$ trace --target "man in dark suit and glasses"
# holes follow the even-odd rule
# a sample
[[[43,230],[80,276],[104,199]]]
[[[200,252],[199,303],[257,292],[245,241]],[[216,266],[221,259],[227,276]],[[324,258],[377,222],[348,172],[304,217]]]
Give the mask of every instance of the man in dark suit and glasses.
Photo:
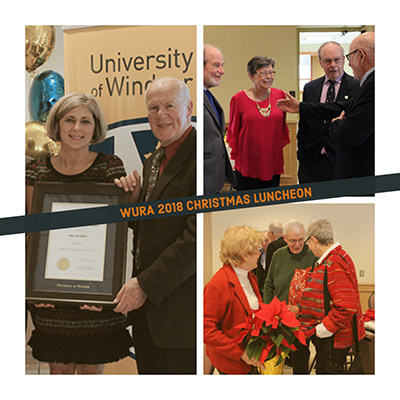
[[[146,219],[135,221],[130,225],[134,232],[134,243],[133,278],[124,285],[115,300],[117,312],[128,313],[128,320],[132,325],[137,365],[139,374],[196,374],[196,215],[178,215],[165,218]],[[161,78],[153,82],[146,91],[145,100],[151,129],[161,144],[145,162],[143,170],[143,181],[141,188],[139,177],[128,189],[137,191],[139,202],[191,197],[196,195],[196,131],[190,121],[193,106],[187,85],[175,78]]]
[[[360,81],[360,88],[355,96],[349,100],[326,103],[301,103],[287,93],[287,99],[277,100],[277,107],[284,112],[295,113],[300,112],[300,118],[333,119],[329,131],[329,138],[337,145],[334,178],[341,179],[361,177],[374,175],[374,155],[375,151],[374,142],[374,129],[375,59],[374,53],[375,43],[375,32],[366,32],[355,38],[350,45],[349,52],[346,56],[353,71],[355,78]]]
[[[299,128],[297,136],[298,144],[298,149],[297,154],[299,162],[298,178],[301,184],[315,182],[331,180],[334,178],[334,168],[336,156],[336,146],[329,138],[329,129],[331,120],[306,119],[301,116],[299,123]],[[343,47],[338,43],[330,41],[322,44],[318,50],[318,54],[319,62],[325,73],[325,75],[308,83],[304,86],[303,97],[303,102],[319,102],[323,103],[335,101],[342,101],[350,99],[355,95],[359,88],[359,81],[358,81],[344,72],[344,65],[345,59]]]
[[[207,195],[219,193],[222,189],[225,182],[235,185],[236,183],[232,168],[224,141],[225,121],[224,111],[219,103],[211,93],[209,89],[220,85],[222,75],[225,73],[223,67],[224,63],[222,53],[218,49],[205,43],[204,48],[204,146],[204,194]]]

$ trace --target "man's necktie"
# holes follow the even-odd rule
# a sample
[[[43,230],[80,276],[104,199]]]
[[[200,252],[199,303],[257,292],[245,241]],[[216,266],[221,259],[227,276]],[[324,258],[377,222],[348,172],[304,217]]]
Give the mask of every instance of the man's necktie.
[[[151,165],[151,169],[146,191],[145,201],[147,201],[151,193],[154,188],[159,173],[161,162],[165,154],[165,150],[162,146],[157,152],[154,157]],[[140,270],[140,236],[136,244],[135,252],[134,257],[135,255],[135,266],[136,270]]]
[[[154,187],[157,179],[162,159],[165,155],[165,149],[161,147],[157,152],[152,162],[150,174],[146,191],[145,201],[147,201],[150,195],[150,194]]]
[[[335,92],[335,83],[337,83],[333,80],[329,80],[330,85],[329,86],[327,93],[325,102],[327,103],[334,102],[335,100],[336,95]],[[327,121],[325,120],[323,121],[322,122],[322,129],[325,136],[327,133],[327,125],[326,127]]]
[[[331,80],[329,80],[330,85],[328,89],[326,99],[326,103],[329,103],[335,101],[335,81]]]
[[[209,90],[205,90],[206,95],[208,98],[212,106],[216,117],[219,123],[221,125],[220,116],[217,110],[214,102],[213,99],[211,92]]]

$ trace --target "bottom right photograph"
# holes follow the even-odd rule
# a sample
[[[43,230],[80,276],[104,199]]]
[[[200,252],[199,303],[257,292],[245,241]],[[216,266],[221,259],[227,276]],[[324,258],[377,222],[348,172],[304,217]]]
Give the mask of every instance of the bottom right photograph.
[[[204,375],[286,375],[375,374],[375,205],[367,203],[351,204],[346,203],[332,204],[323,202],[288,204],[232,210],[204,214],[204,268],[203,315]]]

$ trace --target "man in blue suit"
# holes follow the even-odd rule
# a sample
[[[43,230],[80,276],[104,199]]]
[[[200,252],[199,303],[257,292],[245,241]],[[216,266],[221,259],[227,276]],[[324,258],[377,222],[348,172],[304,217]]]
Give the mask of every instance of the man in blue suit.
[[[360,88],[352,99],[327,103],[301,103],[296,99],[288,94],[286,99],[277,100],[277,107],[282,111],[292,113],[300,113],[301,118],[312,119],[332,119],[331,125],[329,129],[329,137],[336,146],[336,157],[334,175],[334,179],[340,179],[373,176],[375,172],[375,163],[374,130],[375,66],[374,50],[375,46],[375,32],[366,32],[355,38],[350,45],[349,52],[346,56],[353,71],[355,78],[360,81]]]
[[[336,156],[336,145],[330,140],[329,135],[330,120],[307,119],[300,116],[299,128],[297,136],[298,144],[298,150],[297,154],[299,162],[298,178],[300,183],[307,183],[331,180],[334,178],[334,168]],[[331,41],[321,45],[318,51],[319,62],[325,73],[325,75],[308,83],[304,87],[303,98],[303,102],[319,102],[323,103],[335,101],[342,101],[350,99],[355,95],[359,88],[359,81],[358,81],[344,72],[344,51],[341,45]]]
[[[224,141],[225,123],[224,111],[219,103],[209,90],[209,89],[220,85],[222,75],[225,73],[223,67],[224,63],[222,53],[218,49],[213,46],[205,44],[204,47],[204,194],[209,195],[219,193],[223,188],[225,182],[235,185],[235,179]]]

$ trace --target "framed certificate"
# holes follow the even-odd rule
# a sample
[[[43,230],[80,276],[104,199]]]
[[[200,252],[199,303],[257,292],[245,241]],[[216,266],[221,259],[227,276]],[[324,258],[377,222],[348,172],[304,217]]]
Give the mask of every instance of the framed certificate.
[[[113,305],[113,300],[125,281],[128,222],[114,223],[75,227],[29,233],[27,249],[26,272],[26,300],[32,302],[90,304],[102,306]],[[96,183],[76,184],[57,182],[37,182],[34,187],[32,210],[33,214],[59,212],[97,207],[102,207],[127,203],[130,195],[113,184]]]

